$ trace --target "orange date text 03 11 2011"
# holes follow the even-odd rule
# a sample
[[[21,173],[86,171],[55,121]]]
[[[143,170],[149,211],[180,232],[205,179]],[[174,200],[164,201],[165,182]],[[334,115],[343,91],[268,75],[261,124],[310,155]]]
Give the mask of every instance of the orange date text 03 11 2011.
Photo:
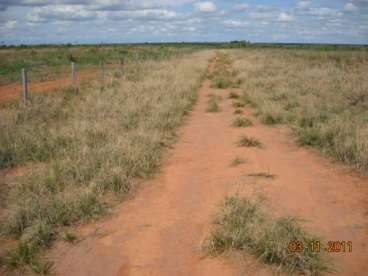
[[[352,247],[352,241],[328,241],[325,246],[319,241],[313,241],[306,244],[300,241],[294,240],[289,243],[288,248],[289,252],[296,253],[301,253],[305,251],[315,253],[319,253],[323,251],[330,253],[351,253],[353,248]]]

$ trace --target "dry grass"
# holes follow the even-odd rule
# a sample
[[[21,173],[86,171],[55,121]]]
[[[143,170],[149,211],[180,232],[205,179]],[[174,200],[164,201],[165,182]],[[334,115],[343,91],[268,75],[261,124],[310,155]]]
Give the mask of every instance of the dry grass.
[[[72,93],[68,90],[33,96],[29,105],[25,108],[19,103],[14,103],[0,109],[0,167],[5,168],[23,166],[22,174],[12,178],[6,184],[10,188],[6,196],[6,209],[1,220],[1,234],[11,235],[37,247],[48,247],[57,236],[59,228],[95,218],[107,210],[109,206],[104,201],[104,194],[113,193],[120,197],[132,190],[132,179],[151,177],[159,166],[164,150],[174,142],[176,128],[181,125],[185,116],[191,109],[196,100],[197,92],[206,68],[210,52],[201,52],[181,58],[176,58],[166,61],[147,61],[126,66],[124,76],[114,76],[114,72],[110,72],[106,82],[106,88],[101,93],[98,82],[80,88],[78,94]],[[11,263],[14,267],[19,261]]]
[[[246,160],[244,158],[237,156],[239,157],[235,157],[231,162],[230,165],[231,167],[235,167],[240,165],[246,163]]]
[[[237,250],[247,252],[255,256],[259,260],[265,263],[274,265],[291,275],[320,275],[331,270],[331,266],[324,253],[315,253],[306,250],[300,253],[289,252],[288,247],[289,243],[296,240],[308,245],[313,241],[320,241],[319,237],[309,234],[303,229],[299,219],[287,217],[283,217],[276,219],[272,218],[262,205],[261,201],[252,201],[246,198],[235,196],[226,199],[221,210],[218,214],[214,222],[215,226],[205,243],[205,249],[209,254],[216,255],[221,254],[229,250]]]
[[[239,94],[238,94],[234,92],[230,92],[229,97],[228,95],[229,99],[238,99],[240,97]]]
[[[251,126],[253,125],[252,121],[251,121],[248,119],[244,117],[238,117],[234,119],[233,124],[234,127],[242,128]]]
[[[249,173],[248,176],[253,177],[262,178],[271,179],[275,179],[276,177],[273,173],[272,175],[269,171],[267,172],[263,172]]]
[[[241,87],[244,92],[242,100],[256,108],[259,118],[266,124],[286,123],[290,125],[301,144],[315,147],[332,157],[364,171],[368,171],[368,79],[366,75],[368,68],[368,52],[361,50],[352,51],[344,50],[336,51],[281,49],[250,49],[233,51],[234,67],[239,73],[239,77],[244,80]]]
[[[262,144],[257,138],[253,137],[249,137],[244,135],[240,137],[237,143],[239,145],[237,146],[246,147],[262,147]]]
[[[209,78],[210,78],[212,82],[211,86],[215,88],[223,89],[228,88],[233,86],[233,76],[230,70],[231,61],[228,55],[223,52],[224,51],[220,51],[218,52],[217,53],[217,58],[213,72],[210,74]]]
[[[211,113],[220,112],[221,110],[220,106],[219,104],[222,99],[222,97],[217,95],[211,94],[209,96],[208,105],[206,111]]]

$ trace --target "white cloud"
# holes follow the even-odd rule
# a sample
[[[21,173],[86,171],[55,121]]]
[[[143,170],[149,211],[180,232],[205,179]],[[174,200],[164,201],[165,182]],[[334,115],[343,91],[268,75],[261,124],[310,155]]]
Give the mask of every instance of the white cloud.
[[[340,11],[330,8],[322,7],[320,8],[312,8],[308,10],[305,14],[315,16],[322,18],[333,17],[333,18],[337,17],[341,17],[343,15]]]
[[[27,14],[27,20],[32,23],[40,23],[50,21],[82,21],[91,20],[95,19],[98,15],[98,13],[93,11],[86,10],[82,5],[60,5],[56,6],[52,6],[38,7],[34,8],[31,12]]]
[[[237,20],[226,20],[223,22],[226,27],[235,28],[239,28],[244,27],[249,24],[248,23],[248,22]]]
[[[5,23],[5,28],[11,30],[9,29],[14,29],[16,27],[17,23],[17,21],[15,20],[10,20]]]
[[[118,11],[114,12],[112,11],[103,13],[104,17],[104,18],[118,20],[127,20],[131,19],[144,20],[153,20],[157,21],[164,20],[170,20],[178,18],[180,16],[175,12],[170,10],[160,9],[147,9],[145,10],[123,11]]]
[[[194,7],[196,8],[194,9],[200,12],[207,13],[212,13],[217,11],[217,7],[216,6],[213,2],[207,1],[205,2],[196,3]]]
[[[301,9],[306,9],[310,7],[311,5],[311,1],[300,1],[297,3],[297,7]]]
[[[348,3],[344,6],[344,10],[348,12],[353,12],[358,10],[357,6],[356,6],[352,3],[348,2],[350,3]]]
[[[235,4],[234,10],[237,11],[245,11],[249,9],[249,5],[247,4],[237,4],[236,6]]]
[[[285,12],[281,12],[278,17],[277,20],[277,21],[282,22],[291,22],[295,20],[294,16],[289,14]]]

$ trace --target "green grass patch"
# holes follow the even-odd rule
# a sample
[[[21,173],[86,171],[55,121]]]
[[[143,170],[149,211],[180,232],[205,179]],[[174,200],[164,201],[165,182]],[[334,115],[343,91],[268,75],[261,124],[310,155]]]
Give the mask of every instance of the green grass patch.
[[[323,253],[313,253],[309,251],[305,251],[298,253],[289,252],[288,247],[291,241],[299,241],[305,244],[321,240],[318,236],[312,235],[303,230],[300,220],[289,217],[272,218],[262,206],[261,202],[255,202],[246,198],[242,198],[235,196],[226,198],[226,199],[214,222],[214,228],[210,234],[205,244],[205,250],[212,255],[217,255],[229,250],[237,250],[247,252],[253,255],[259,260],[267,264],[271,264],[281,268],[290,274],[299,273],[310,275],[318,275],[331,271],[331,265]]]

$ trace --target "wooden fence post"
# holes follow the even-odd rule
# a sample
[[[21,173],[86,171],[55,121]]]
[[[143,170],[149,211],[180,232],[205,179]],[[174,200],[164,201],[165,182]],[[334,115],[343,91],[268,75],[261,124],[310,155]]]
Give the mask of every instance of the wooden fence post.
[[[104,62],[102,58],[100,62],[101,74],[101,91],[105,90],[104,89],[104,86],[105,72]]]
[[[75,88],[76,84],[76,71],[75,62],[71,62],[71,77],[72,87]]]
[[[22,84],[22,94],[23,102],[26,103],[29,98],[28,89],[28,82],[27,73],[26,69],[23,68],[21,72]]]
[[[120,60],[120,69],[122,76],[124,72],[124,60],[122,57]]]

